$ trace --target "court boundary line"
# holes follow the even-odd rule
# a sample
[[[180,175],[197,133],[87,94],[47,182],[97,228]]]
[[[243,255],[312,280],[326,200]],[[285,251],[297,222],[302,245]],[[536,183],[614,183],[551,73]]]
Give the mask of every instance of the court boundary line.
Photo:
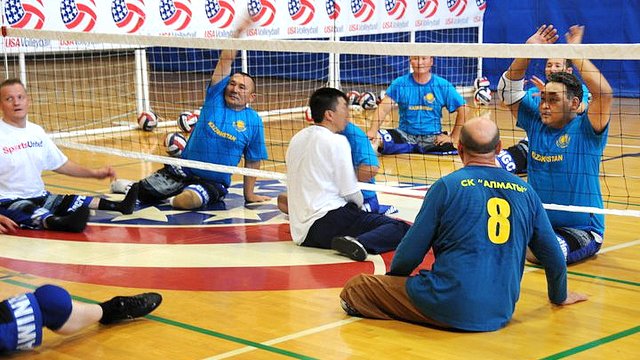
[[[193,325],[153,315],[148,315],[144,318],[161,323],[240,344],[246,345],[246,347],[219,354],[205,359],[223,359],[237,354],[233,353],[240,350],[244,353],[256,350],[263,350],[298,359],[316,359],[311,357],[268,345],[296,339],[311,334],[338,327],[362,320],[362,318],[353,317],[311,328],[287,335],[262,342],[256,342],[215,331],[206,329]],[[582,352],[598,346],[636,333],[640,330],[640,326],[634,328],[566,350],[550,356],[559,356],[545,359],[559,359],[574,354],[570,351]],[[23,275],[22,272],[0,278],[1,282],[33,290],[38,286],[10,278],[17,275]],[[626,284],[640,286],[640,283],[576,272],[567,272],[573,275]],[[600,254],[633,246],[640,243],[640,238],[632,241],[601,249]],[[98,303],[97,301],[78,296],[72,295],[72,299],[87,303]],[[523,272],[539,270],[541,267],[534,265],[527,265]]]
[[[274,347],[260,343],[226,334],[212,330],[154,315],[149,314],[143,317],[153,321],[202,334],[211,336],[216,338],[246,345],[253,349],[258,349],[263,350],[297,359],[311,360],[315,360],[315,358],[290,351]],[[0,281],[16,286],[34,290],[39,286],[16,280],[9,278],[21,274],[17,273],[11,275],[7,275],[7,278],[0,278]],[[72,299],[78,301],[91,304],[98,304],[99,302],[94,300],[74,295],[71,295]]]
[[[640,325],[635,327],[631,328],[587,343],[552,355],[539,359],[542,360],[551,360],[562,359],[566,357],[575,355],[588,350],[614,341],[625,337],[633,335],[640,332]]]
[[[363,320],[362,318],[353,317],[354,321],[346,322],[344,320],[305,330],[295,333],[263,342],[263,344],[269,344],[273,341],[281,342],[286,340],[279,341],[280,339],[293,340],[309,334],[313,334],[322,331],[351,323],[356,321]],[[256,350],[255,348],[249,347],[245,347],[203,359],[204,360],[212,360],[223,359],[240,354]],[[603,277],[599,277],[588,274],[584,274],[576,272],[568,272],[568,274],[579,276],[583,276],[602,280],[638,286],[640,286],[640,283],[637,283],[618,279]],[[640,244],[640,239],[638,239],[633,241],[609,247],[601,250],[600,253],[604,253]],[[524,268],[524,272],[528,272],[542,269],[542,267],[535,265],[527,265],[528,268]],[[338,324],[335,326],[331,325]]]

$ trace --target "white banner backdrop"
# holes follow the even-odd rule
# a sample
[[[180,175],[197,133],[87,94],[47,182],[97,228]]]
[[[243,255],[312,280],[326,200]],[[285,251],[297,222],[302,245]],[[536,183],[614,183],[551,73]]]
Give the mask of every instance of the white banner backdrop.
[[[235,23],[244,17],[251,16],[253,24],[243,36],[255,39],[286,39],[333,38],[356,35],[454,28],[478,27],[482,22],[487,0],[0,0],[2,4],[2,27],[115,34],[159,35],[173,37],[204,38],[227,38],[235,27]],[[76,50],[87,45],[74,42],[55,42],[3,37],[3,46],[7,52],[28,51],[44,47]]]

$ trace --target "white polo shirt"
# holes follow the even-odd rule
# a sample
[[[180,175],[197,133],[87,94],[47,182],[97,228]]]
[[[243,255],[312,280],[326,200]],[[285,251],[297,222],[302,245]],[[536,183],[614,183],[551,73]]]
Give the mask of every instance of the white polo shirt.
[[[345,197],[359,191],[351,157],[351,150],[346,137],[334,133],[322,126],[314,125],[300,131],[292,138],[286,153],[288,203],[291,234],[294,242],[299,245],[305,240],[309,230],[315,221],[321,218],[330,211],[346,205]]]

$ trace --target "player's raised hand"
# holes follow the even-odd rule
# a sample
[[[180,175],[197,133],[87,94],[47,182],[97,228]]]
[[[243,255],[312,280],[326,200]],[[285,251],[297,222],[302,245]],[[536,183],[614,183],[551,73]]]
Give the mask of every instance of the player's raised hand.
[[[559,37],[557,33],[557,29],[552,25],[546,25],[546,24],[539,27],[535,33],[525,42],[528,44],[552,44],[556,42]]]
[[[568,44],[581,44],[582,42],[583,37],[584,33],[584,26],[574,25],[569,28],[569,31],[565,34],[565,38]]]
[[[545,82],[541,79],[534,75],[534,77],[533,75],[530,81],[540,92],[543,90],[544,90]],[[539,96],[540,94],[538,93],[535,95]]]

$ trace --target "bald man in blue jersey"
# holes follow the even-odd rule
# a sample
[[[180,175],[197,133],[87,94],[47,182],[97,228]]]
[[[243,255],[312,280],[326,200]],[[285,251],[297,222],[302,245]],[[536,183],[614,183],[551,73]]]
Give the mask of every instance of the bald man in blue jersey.
[[[585,300],[586,296],[567,291],[566,263],[539,198],[530,186],[519,178],[496,166],[494,157],[501,149],[498,127],[486,117],[468,121],[461,130],[458,152],[465,166],[435,182],[427,194],[413,225],[400,242],[387,275],[361,274],[348,281],[340,295],[342,307],[350,315],[381,319],[393,319],[445,328],[473,331],[492,331],[502,328],[510,321],[519,297],[527,246],[537,255],[545,269],[549,299],[553,304],[566,305]],[[417,275],[409,276],[423,260],[431,248],[434,252],[435,260],[431,270],[420,270]]]

